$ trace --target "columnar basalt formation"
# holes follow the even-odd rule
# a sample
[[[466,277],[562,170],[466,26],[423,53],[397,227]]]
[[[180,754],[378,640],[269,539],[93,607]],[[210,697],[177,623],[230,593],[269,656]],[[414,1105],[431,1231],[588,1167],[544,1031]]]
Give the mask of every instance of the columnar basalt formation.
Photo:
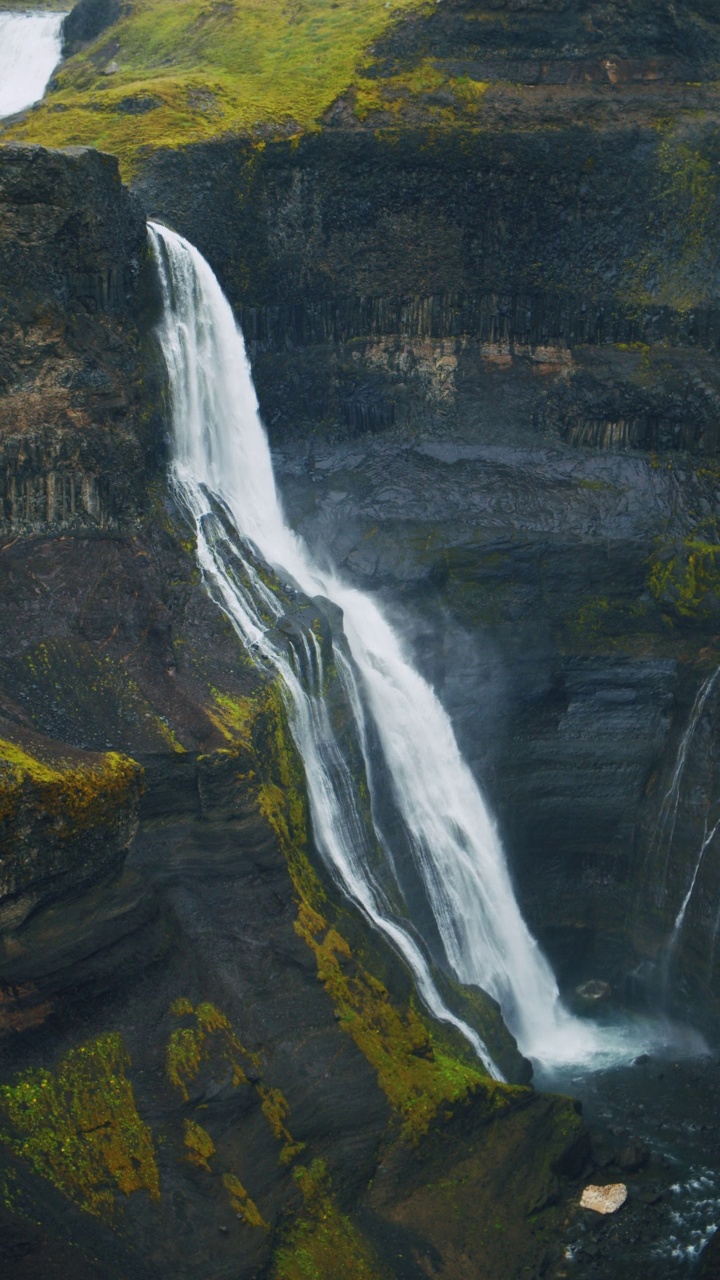
[[[148,275],[144,217],[137,202],[122,188],[115,160],[84,148],[58,155],[37,147],[3,147],[0,180],[0,302],[4,321],[0,341],[0,433],[3,473],[0,529],[25,533],[79,529],[130,528],[142,512],[148,476],[161,450],[162,437],[156,406],[159,383],[147,343],[143,350],[140,335],[141,316],[152,308],[152,280]]]

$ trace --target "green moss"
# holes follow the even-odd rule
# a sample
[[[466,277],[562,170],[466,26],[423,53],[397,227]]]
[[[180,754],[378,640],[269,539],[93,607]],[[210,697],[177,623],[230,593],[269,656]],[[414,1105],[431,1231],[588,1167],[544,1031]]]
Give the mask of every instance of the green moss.
[[[656,601],[683,619],[703,620],[717,615],[720,605],[720,537],[714,528],[705,532],[701,530],[686,538],[673,552],[661,549],[652,559],[649,566],[648,586]]]
[[[171,1084],[183,1094],[185,1101],[189,1100],[188,1086],[196,1080],[204,1063],[218,1057],[228,1062],[232,1070],[232,1077],[234,1088],[248,1081],[243,1067],[243,1059],[249,1057],[236,1035],[227,1017],[211,1003],[202,1003],[194,1009],[188,1000],[180,999],[173,1002],[172,1011],[176,1017],[192,1017],[192,1024],[177,1028],[171,1033],[166,1050],[166,1071]]]
[[[212,1004],[203,1003],[194,1008],[186,998],[179,998],[172,1003],[171,1010],[174,1016],[192,1020],[190,1024],[174,1029],[169,1038],[166,1053],[166,1071],[171,1084],[181,1092],[185,1100],[189,1101],[189,1086],[197,1079],[205,1065],[228,1063],[231,1067],[233,1088],[250,1083],[244,1067],[250,1065],[254,1074],[260,1070],[260,1059],[245,1048],[237,1036],[228,1018]],[[268,1086],[256,1078],[253,1085],[260,1099],[262,1112],[274,1136],[282,1145],[279,1159],[281,1164],[289,1165],[304,1148],[304,1144],[296,1142],[287,1124],[290,1108],[284,1094],[277,1088]],[[185,1144],[197,1158],[193,1162],[206,1165],[214,1151],[204,1148],[213,1141],[198,1124],[185,1120]]]
[[[448,1106],[467,1099],[475,1092],[482,1091],[493,1108],[502,1107],[512,1091],[498,1091],[482,1068],[462,1061],[442,1046],[434,1032],[428,1029],[412,1006],[402,1011],[393,1003],[386,988],[354,959],[346,940],[313,909],[301,903],[295,929],[315,954],[318,972],[338,1014],[341,1028],[350,1035],[377,1072],[378,1082],[400,1120],[401,1137],[416,1143],[426,1132],[440,1111],[446,1112]]]
[[[233,697],[212,687],[213,706],[206,708],[207,713],[214,724],[228,741],[239,741],[248,745],[252,723],[258,711],[258,702],[256,697]]]
[[[0,739],[0,827],[5,826],[8,839],[12,839],[12,827],[15,820],[22,821],[22,809],[28,798],[48,823],[53,836],[61,840],[70,839],[87,830],[114,825],[119,810],[127,808],[133,801],[143,771],[140,765],[128,757],[112,751],[96,758],[93,763],[78,763],[77,759],[43,758],[30,752],[27,748],[5,739]]]
[[[223,1184],[228,1193],[233,1211],[240,1214],[247,1225],[269,1231],[269,1225],[262,1216],[258,1208],[239,1179],[233,1173],[225,1173],[222,1178]]]
[[[344,1280],[380,1280],[387,1275],[368,1244],[346,1215],[341,1213],[334,1197],[324,1161],[314,1160],[309,1168],[299,1167],[294,1174],[303,1198],[304,1212],[276,1252],[271,1276],[273,1280],[327,1280],[331,1277],[342,1276]]]
[[[256,800],[261,813],[276,833],[299,898],[310,905],[321,908],[326,896],[318,877],[308,860],[308,810],[305,778],[302,763],[289,731],[281,684],[277,681],[265,691],[261,703],[261,712],[255,725],[254,747],[257,754],[259,780],[256,793]]]
[[[139,1116],[128,1074],[130,1060],[120,1034],[109,1034],[69,1052],[61,1061],[54,1073],[43,1069],[25,1071],[13,1084],[0,1086],[0,1111],[9,1129],[0,1133],[1,1140],[39,1176],[48,1180],[71,1200],[93,1215],[108,1217],[117,1209],[117,1193],[127,1196],[144,1189],[155,1199],[159,1198],[159,1178],[151,1132]]]
[[[305,1144],[295,1142],[286,1124],[290,1109],[287,1100],[280,1090],[276,1088],[267,1088],[260,1084],[256,1088],[261,1100],[262,1111],[275,1137],[283,1144],[280,1156],[280,1163],[288,1165],[304,1150]]]
[[[386,988],[354,957],[344,936],[326,921],[327,897],[307,855],[308,835],[307,805],[302,767],[288,730],[286,715],[279,686],[274,684],[264,695],[263,716],[256,721],[258,770],[263,776],[256,793],[259,810],[274,829],[287,860],[300,906],[294,929],[315,954],[318,973],[335,1007],[341,1028],[350,1035],[377,1072],[378,1081],[399,1122],[401,1137],[415,1143],[428,1129],[440,1112],[482,1090],[491,1108],[504,1106],[503,1095],[480,1067],[460,1059],[441,1040],[439,1031],[429,1030],[413,1007],[401,1009],[392,1001]]]
[[[405,14],[432,7],[423,0],[308,0],[182,0],[131,0],[124,17],[86,50],[74,57],[56,74],[58,88],[23,121],[8,128],[5,137],[53,146],[91,145],[118,155],[127,176],[145,152],[268,125],[284,132],[313,128],[334,100],[350,85],[365,50]],[[113,75],[102,74],[111,60],[120,67]]]
[[[203,1127],[190,1119],[184,1118],[184,1144],[188,1152],[187,1159],[191,1163],[210,1172],[210,1162],[216,1151],[215,1145],[211,1137]]]
[[[632,279],[629,290],[630,300],[640,313],[650,305],[665,305],[681,311],[688,311],[707,300],[709,282],[713,277],[717,211],[718,180],[716,161],[674,136],[664,136],[658,145],[658,177],[654,200],[655,208],[649,224],[647,246],[638,262],[630,264]]]
[[[389,76],[360,74],[353,83],[353,108],[355,116],[362,121],[380,113],[397,123],[411,111],[420,108],[425,122],[443,125],[452,123],[458,115],[475,117],[490,83],[473,80],[469,76],[455,77],[433,60],[425,58],[414,66]],[[434,98],[441,92],[442,98]]]

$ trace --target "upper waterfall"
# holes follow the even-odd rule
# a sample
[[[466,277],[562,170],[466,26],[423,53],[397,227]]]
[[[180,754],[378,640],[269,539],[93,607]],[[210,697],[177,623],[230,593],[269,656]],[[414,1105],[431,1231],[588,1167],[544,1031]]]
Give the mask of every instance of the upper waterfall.
[[[598,1037],[593,1025],[572,1018],[562,1006],[552,971],[519,911],[498,833],[480,790],[460,752],[450,721],[433,690],[415,669],[403,645],[375,600],[313,561],[304,543],[285,523],[241,333],[211,268],[192,245],[161,225],[151,224],[150,233],[165,297],[160,337],[169,372],[173,431],[172,475],[178,494],[196,523],[199,562],[207,585],[246,642],[284,681],[292,730],[305,766],[315,842],[334,877],[411,965],[420,993],[434,1014],[459,1026],[493,1074],[499,1075],[479,1037],[445,1006],[432,975],[432,959],[462,983],[479,985],[501,1004],[503,1015],[526,1055],[545,1061],[575,1060],[593,1053]],[[374,826],[371,849],[360,818],[360,800],[331,725],[319,678],[310,689],[267,617],[280,621],[282,606],[253,567],[252,548],[310,598],[322,597],[341,610],[346,643],[334,643],[335,664],[354,716],[356,739],[363,757]],[[423,897],[436,939],[435,954],[414,925],[406,891],[408,867]],[[323,657],[311,631],[302,643],[315,649],[307,665],[319,672]],[[390,796],[394,820],[386,824],[381,790]],[[242,575],[228,569],[228,555],[242,559]]]
[[[0,118],[7,117],[28,107],[42,98],[51,75],[60,60],[62,43],[61,30],[66,13],[47,12],[7,13],[0,12]]]

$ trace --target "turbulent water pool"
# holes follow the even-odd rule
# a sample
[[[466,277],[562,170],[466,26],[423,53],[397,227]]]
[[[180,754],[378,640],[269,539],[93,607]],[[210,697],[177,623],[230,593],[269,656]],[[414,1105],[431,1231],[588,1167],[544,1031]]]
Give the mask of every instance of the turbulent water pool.
[[[629,1199],[615,1215],[605,1217],[581,1208],[568,1222],[563,1266],[556,1274],[574,1280],[669,1280],[695,1274],[701,1250],[720,1224],[720,1078],[716,1052],[681,1057],[682,1043],[678,1042],[638,1056],[638,1060],[593,1071],[570,1067],[536,1072],[536,1086],[573,1095],[581,1101],[592,1139],[592,1155],[580,1185],[626,1182]]]

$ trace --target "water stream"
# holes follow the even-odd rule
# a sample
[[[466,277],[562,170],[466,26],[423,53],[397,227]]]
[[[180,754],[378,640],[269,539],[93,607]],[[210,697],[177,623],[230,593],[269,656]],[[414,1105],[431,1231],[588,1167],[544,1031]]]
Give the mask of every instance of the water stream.
[[[682,783],[692,742],[720,669],[716,669],[702,682],[696,694],[687,725],[680,741],[670,784],[661,804],[658,818],[648,850],[648,857],[656,855],[661,858],[661,869],[656,878],[655,899],[658,905],[662,904],[666,890],[667,874],[676,826]],[[703,845],[701,859],[705,849]]]
[[[343,582],[330,568],[320,566],[285,522],[242,338],[230,308],[208,264],[188,242],[160,225],[150,226],[165,299],[160,337],[169,372],[174,437],[172,477],[178,496],[196,525],[198,557],[207,587],[259,661],[282,676],[292,730],[305,766],[315,842],[334,878],[409,963],[422,998],[435,1015],[460,1027],[492,1074],[500,1074],[477,1034],[447,1008],[432,977],[432,960],[464,984],[480,986],[497,1000],[523,1052],[536,1059],[560,1061],[586,1058],[597,1050],[599,1033],[591,1023],[571,1017],[561,1003],[552,970],[521,916],[496,828],[479,789],[457,745],[450,721],[428,683],[419,675],[375,600]],[[258,571],[257,555],[310,599],[328,600],[342,615],[342,630],[333,638],[333,659],[355,721],[373,819],[368,836],[358,786],[333,729],[323,693],[322,650],[310,627],[294,649],[278,631],[284,606]],[[409,862],[429,906],[441,953],[431,957],[408,904],[403,869]],[[390,794],[395,820],[386,822],[382,787]]]
[[[62,12],[0,12],[0,119],[25,109],[42,98],[51,75],[61,58],[62,40],[62,24],[66,14]]]

